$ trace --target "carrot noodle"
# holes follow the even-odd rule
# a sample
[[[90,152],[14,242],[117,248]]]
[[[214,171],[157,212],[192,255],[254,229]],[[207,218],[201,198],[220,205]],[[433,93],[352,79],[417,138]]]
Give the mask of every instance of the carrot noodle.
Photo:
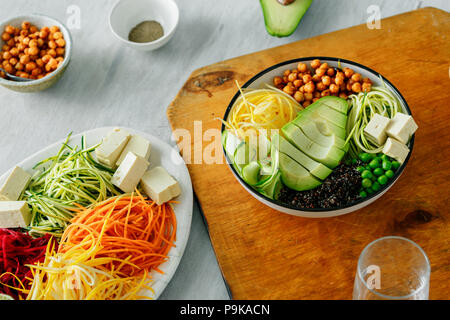
[[[54,245],[49,244],[46,251],[45,260],[34,265],[29,265],[32,273],[32,287],[27,292],[26,300],[121,300],[152,299],[139,293],[145,289],[154,292],[149,285],[151,282],[146,271],[140,276],[133,276],[123,277],[121,267],[114,269],[105,268],[113,261],[120,262],[121,266],[132,265],[128,260],[118,260],[112,257],[97,257],[98,253],[102,248],[98,241],[93,241],[94,236],[91,232],[76,246],[71,247],[63,253],[57,252]]]
[[[118,196],[110,198],[91,207],[80,210],[63,233],[58,252],[66,253],[75,248],[82,248],[87,250],[94,243],[99,242],[99,248],[95,255],[96,258],[112,258],[105,263],[107,270],[113,270],[122,276],[136,276],[154,270],[163,273],[158,267],[168,259],[168,251],[175,246],[177,221],[172,207],[169,202],[159,206],[154,202],[144,197],[136,189],[136,194]]]

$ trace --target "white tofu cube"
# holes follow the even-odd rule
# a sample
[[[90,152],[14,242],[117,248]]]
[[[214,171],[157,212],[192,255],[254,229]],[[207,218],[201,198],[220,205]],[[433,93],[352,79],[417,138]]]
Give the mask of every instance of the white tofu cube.
[[[19,227],[24,228],[28,226],[31,220],[31,214],[28,205],[25,201],[0,201],[0,228],[17,228]]]
[[[390,119],[379,114],[375,114],[364,129],[364,133],[365,133],[368,140],[374,143],[379,146],[383,145],[387,138],[386,130],[391,120]]]
[[[142,157],[138,156],[131,152],[129,152],[125,157],[123,161],[114,174],[111,180],[112,184],[113,184],[126,193],[130,193],[134,191],[149,165],[149,162]]]
[[[382,152],[387,155],[397,160],[398,162],[403,163],[408,155],[409,153],[409,148],[404,144],[392,138],[388,138]]]
[[[132,152],[138,156],[139,156],[147,160],[148,160],[150,156],[151,146],[149,141],[142,137],[138,135],[132,135],[130,139],[125,147],[116,163],[118,167],[123,161],[128,152]]]
[[[141,185],[148,196],[159,205],[160,205],[180,195],[181,193],[181,189],[177,181],[162,167],[155,167],[145,173],[141,180]]]
[[[20,196],[27,186],[31,178],[31,175],[20,167],[16,166],[11,172],[3,185],[0,189],[0,201],[14,201],[18,200]]]
[[[411,137],[415,132],[419,128],[415,122],[412,117],[412,116],[401,113],[397,113],[391,121],[386,131],[388,136],[394,138],[403,144],[407,144]]]
[[[108,166],[112,168],[116,168],[116,163],[120,155],[131,137],[129,133],[122,129],[118,128],[115,129],[105,137],[103,139],[101,144],[95,150],[97,158],[99,162]]]

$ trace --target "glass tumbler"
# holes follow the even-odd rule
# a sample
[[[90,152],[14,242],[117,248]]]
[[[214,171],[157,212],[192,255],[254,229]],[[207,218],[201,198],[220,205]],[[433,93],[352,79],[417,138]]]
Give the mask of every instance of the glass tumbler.
[[[427,300],[429,295],[430,264],[428,258],[422,248],[412,241],[408,239],[396,236],[390,236],[377,239],[366,246],[359,257],[354,284],[353,297],[354,300]]]

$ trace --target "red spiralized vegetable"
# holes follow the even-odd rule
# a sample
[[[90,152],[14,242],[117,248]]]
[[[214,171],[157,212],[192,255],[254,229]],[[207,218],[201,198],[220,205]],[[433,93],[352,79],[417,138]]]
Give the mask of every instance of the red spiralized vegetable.
[[[27,295],[22,295],[20,291],[13,288],[18,288],[23,289],[22,285],[28,290],[31,285],[31,281],[32,274],[30,269],[26,264],[33,264],[37,262],[42,262],[44,259],[47,245],[51,238],[50,234],[37,238],[32,238],[29,234],[20,232],[19,230],[13,229],[0,228],[0,293],[8,294],[16,299]]]

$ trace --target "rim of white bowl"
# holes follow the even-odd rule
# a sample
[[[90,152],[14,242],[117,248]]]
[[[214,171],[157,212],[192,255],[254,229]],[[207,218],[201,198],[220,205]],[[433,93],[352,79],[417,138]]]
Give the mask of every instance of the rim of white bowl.
[[[39,18],[45,18],[54,21],[56,26],[57,23],[68,36],[68,39],[65,38],[66,43],[65,50],[65,54],[63,64],[60,66],[50,74],[40,79],[32,80],[24,82],[21,82],[4,79],[0,77],[0,84],[4,84],[9,86],[22,87],[26,87],[30,85],[37,85],[47,81],[59,73],[67,66],[70,61],[72,52],[72,39],[71,34],[69,30],[62,22],[55,18],[46,15],[40,14],[30,14],[28,15],[23,15],[10,18],[0,22],[0,25],[7,25],[11,21],[17,19],[21,19],[24,21],[29,20],[30,17]]]
[[[178,25],[179,21],[179,10],[178,6],[174,0],[165,0],[167,4],[169,4],[173,5],[176,10],[175,11],[175,23],[169,32],[165,33],[162,37],[150,42],[142,42],[144,43],[130,41],[127,39],[119,35],[115,30],[112,24],[111,19],[114,12],[117,8],[117,7],[123,0],[118,0],[114,5],[111,10],[110,12],[108,21],[110,29],[115,36],[117,38],[127,44],[134,45],[132,46],[142,47],[146,46],[150,44],[158,44],[162,42],[169,37],[174,33]]]
[[[394,176],[379,190],[366,197],[342,206],[330,208],[301,208],[276,200],[270,198],[258,192],[244,180],[234,167],[223,146],[222,149],[225,156],[227,165],[230,169],[243,185],[255,195],[274,205],[300,212],[330,212],[350,208],[360,204],[362,204],[376,197],[392,186],[403,172],[412,154],[414,143],[415,134],[410,138],[409,147],[410,151],[407,157],[400,167],[396,170]],[[258,79],[267,73],[273,70],[289,64],[307,61],[311,61],[315,59],[332,61],[338,63],[340,62],[361,68],[369,72],[375,77],[379,77],[392,88],[394,92],[398,97],[407,114],[412,115],[411,111],[405,99],[397,88],[387,79],[384,76],[370,68],[361,64],[345,59],[333,57],[319,56],[311,56],[284,61],[274,65],[258,73],[245,83],[241,88],[246,88]],[[236,100],[241,94],[238,89],[236,93],[232,98],[225,112],[223,119],[225,122]],[[222,122],[221,133],[225,130],[225,124]]]

